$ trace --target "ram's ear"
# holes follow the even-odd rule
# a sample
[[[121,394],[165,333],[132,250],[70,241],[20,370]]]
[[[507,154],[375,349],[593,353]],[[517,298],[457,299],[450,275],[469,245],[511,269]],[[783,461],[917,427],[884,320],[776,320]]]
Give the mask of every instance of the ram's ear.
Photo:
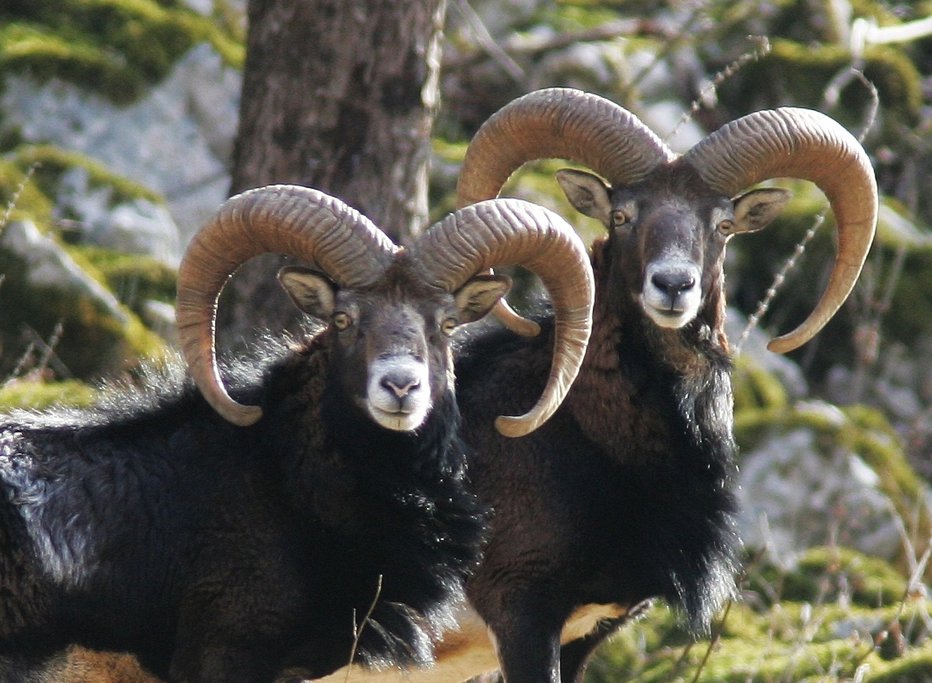
[[[473,277],[454,293],[454,300],[457,308],[459,323],[466,323],[474,322],[485,316],[499,300],[507,294],[512,285],[512,280],[508,276],[502,275],[485,274]]]
[[[295,305],[306,314],[324,320],[328,320],[334,312],[335,298],[337,290],[336,285],[322,274],[309,268],[298,266],[287,266],[278,271],[278,280]]]
[[[571,205],[583,214],[599,220],[606,226],[610,226],[611,207],[610,188],[602,179],[591,173],[570,169],[563,169],[556,172],[555,177]]]
[[[733,234],[755,232],[764,228],[775,219],[792,196],[791,192],[778,188],[759,188],[740,195],[732,200],[734,208],[734,223]]]

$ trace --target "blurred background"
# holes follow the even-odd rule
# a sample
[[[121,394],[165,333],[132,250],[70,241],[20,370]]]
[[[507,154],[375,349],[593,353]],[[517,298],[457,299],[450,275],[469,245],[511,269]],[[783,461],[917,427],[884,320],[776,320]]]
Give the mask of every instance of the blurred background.
[[[92,402],[100,379],[133,373],[141,360],[172,353],[175,268],[191,235],[231,191],[266,182],[304,182],[338,194],[403,239],[453,208],[455,182],[466,145],[479,125],[505,103],[537,87],[570,86],[601,94],[634,112],[676,151],[683,152],[720,125],[758,109],[789,105],[815,108],[833,117],[862,140],[876,171],[882,202],[877,237],[856,290],[837,317],[810,343],[785,358],[766,351],[765,340],[798,324],[820,296],[834,256],[834,225],[822,194],[805,182],[785,182],[796,197],[778,221],[764,232],[731,241],[728,258],[729,335],[736,353],[735,405],[746,565],[741,600],[729,605],[706,640],[695,641],[678,629],[676,618],[662,603],[604,647],[589,673],[589,681],[932,681],[932,618],[929,613],[932,450],[932,3],[871,0],[775,0],[667,2],[560,0],[465,0],[377,3],[380,22],[408,21],[405,12],[428,18],[427,39],[412,42],[413,61],[401,76],[416,83],[415,106],[365,92],[370,75],[357,73],[337,89],[343,59],[306,35],[282,39],[292,49],[280,58],[332,71],[333,82],[292,81],[294,134],[259,132],[243,100],[265,68],[269,39],[249,30],[272,16],[274,2],[235,0],[5,0],[0,10],[0,409]],[[311,143],[345,145],[368,117],[396,116],[401,109],[422,112],[410,129],[413,149],[402,171],[346,153],[336,162],[341,174],[323,173],[328,157]],[[505,191],[559,210],[590,242],[602,229],[566,205],[552,175],[563,163],[547,161],[524,168]],[[308,2],[309,22],[338,22],[340,14],[362,13],[365,2]],[[306,150],[299,167],[271,174],[250,166],[293,147]],[[249,337],[254,326],[279,323],[246,315],[226,321],[231,347]],[[392,30],[371,21],[350,50],[362,55]],[[263,308],[255,299],[241,295],[229,308]],[[339,116],[323,116],[327,102],[341,104]],[[388,220],[395,199],[405,217]],[[359,146],[379,147],[363,134]],[[273,145],[256,153],[255,140]]]

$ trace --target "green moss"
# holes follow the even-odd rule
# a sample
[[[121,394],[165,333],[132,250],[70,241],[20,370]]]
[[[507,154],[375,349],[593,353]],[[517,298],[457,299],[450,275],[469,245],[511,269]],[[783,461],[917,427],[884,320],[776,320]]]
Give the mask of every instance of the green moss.
[[[108,188],[111,192],[110,202],[111,206],[129,202],[136,199],[144,199],[158,204],[164,201],[159,194],[134,181],[110,171],[106,166],[86,155],[49,145],[25,145],[14,150],[12,157],[21,168],[26,168],[36,165],[34,182],[44,194],[51,197],[57,195],[57,186],[64,172],[73,168],[81,168],[87,172],[89,189]]]
[[[10,209],[11,218],[29,216],[38,224],[46,224],[51,220],[52,210],[52,205],[48,198],[28,176],[28,166],[24,166],[15,159],[0,158],[0,219]],[[0,231],[4,226],[0,225]]]
[[[871,670],[865,679],[865,683],[926,683],[932,679],[932,639],[921,648],[907,653],[893,661],[887,662],[872,662]]]
[[[619,10],[607,6],[605,2],[568,3],[564,2],[558,4],[554,10],[547,12],[546,22],[562,32],[575,31],[598,27],[612,21],[617,21],[621,16]],[[630,7],[625,10],[629,12],[634,11]],[[631,4],[629,0],[627,4]]]
[[[13,0],[10,7],[0,12],[3,28],[0,32],[0,71],[28,73],[40,79],[58,77],[89,88],[119,103],[130,102],[144,92],[147,86],[164,77],[179,58],[198,43],[209,42],[230,65],[241,66],[243,59],[243,48],[236,38],[223,30],[222,26],[185,7],[145,0]]]
[[[98,247],[80,246],[70,248],[68,252],[79,258],[86,259],[103,277],[108,288],[115,293],[120,301],[131,308],[138,314],[142,303],[152,299],[168,303],[174,303],[176,290],[176,271],[156,259],[140,255],[126,254]]]
[[[64,80],[85,85],[98,92],[106,93],[114,102],[121,103],[129,102],[140,96],[144,88],[144,82],[126,66],[124,61],[105,48],[96,45],[79,37],[65,37],[53,34],[41,26],[9,24],[0,33],[0,70],[12,73],[26,73],[40,80],[58,77]]]
[[[30,380],[15,380],[6,383],[0,387],[0,412],[4,412],[14,409],[26,409],[43,410],[53,406],[86,407],[94,403],[97,397],[96,391],[85,383],[72,380],[56,382],[50,382]]]
[[[763,567],[751,577],[751,588],[763,596],[776,593],[781,601],[830,603],[835,602],[844,594],[849,596],[852,604],[870,608],[897,605],[906,593],[906,579],[886,562],[846,548],[834,547],[816,547],[806,551],[790,572],[774,566]]]
[[[826,88],[835,76],[852,67],[852,55],[845,45],[837,44],[824,44],[810,35],[795,36],[791,25],[806,25],[798,16],[789,15],[792,23],[786,30],[773,29],[770,54],[745,68],[738,77],[728,80],[720,90],[721,97],[737,111],[746,111],[785,104],[788,98],[794,105],[819,108]],[[876,86],[884,111],[884,127],[880,134],[882,140],[898,146],[903,143],[901,126],[914,127],[919,120],[923,101],[922,76],[901,46],[873,45],[866,48],[862,70],[866,78]],[[860,130],[864,113],[870,102],[870,94],[856,80],[842,91],[838,107],[830,113],[851,130]]]
[[[732,376],[735,408],[736,415],[748,410],[780,410],[788,406],[788,396],[783,386],[774,376],[745,356],[739,356],[736,361]]]
[[[135,366],[142,358],[163,356],[166,345],[155,333],[147,329],[128,308],[118,317],[91,298],[82,296],[50,286],[38,286],[30,282],[24,262],[14,254],[0,248],[0,272],[5,276],[0,291],[0,306],[4,314],[0,317],[0,336],[4,351],[0,364],[0,376],[7,377],[37,339],[46,344],[50,339],[57,338],[53,351],[57,360],[70,375],[84,380],[122,371]],[[92,268],[83,264],[89,275],[102,282],[104,277]]]
[[[745,589],[749,601],[730,605],[723,623],[719,619],[720,634],[711,650],[707,639],[694,642],[677,628],[668,609],[656,605],[645,619],[629,626],[601,649],[589,669],[587,683],[613,683],[619,680],[635,680],[641,683],[667,683],[671,681],[746,682],[823,681],[835,683],[854,678],[856,671],[868,681],[919,681],[929,671],[930,643],[922,616],[929,607],[924,597],[903,604],[898,600],[884,600],[884,606],[870,606],[835,599],[837,594],[816,589],[805,602],[791,599],[788,592],[762,605],[753,587]],[[891,567],[843,549],[815,550],[794,573],[825,572],[836,579],[845,566],[855,582],[872,581],[875,570],[893,585],[905,582]],[[865,593],[863,603],[871,602]]]

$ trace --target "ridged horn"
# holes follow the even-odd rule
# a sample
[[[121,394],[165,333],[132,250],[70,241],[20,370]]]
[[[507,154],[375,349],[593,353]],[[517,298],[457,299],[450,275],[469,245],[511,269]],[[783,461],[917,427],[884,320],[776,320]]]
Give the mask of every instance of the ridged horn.
[[[247,426],[256,422],[262,415],[260,407],[240,404],[230,397],[223,384],[217,367],[214,333],[218,297],[224,285],[236,269],[252,257],[271,252],[285,254],[314,264],[341,286],[356,287],[375,281],[390,261],[397,247],[369,220],[341,201],[317,190],[299,186],[275,185],[248,191],[228,199],[192,240],[179,267],[176,317],[181,347],[192,377],[205,399],[220,415],[233,424]]]
[[[550,88],[532,92],[505,105],[481,126],[467,148],[457,187],[457,202],[460,207],[496,196],[512,173],[529,161],[548,158],[563,158],[586,166],[603,176],[613,185],[629,184],[640,180],[661,163],[672,161],[676,156],[640,119],[622,107],[600,96],[569,88]]]
[[[460,209],[432,227],[418,239],[411,249],[430,280],[453,292],[479,271],[499,266],[520,265],[537,274],[550,294],[555,313],[554,355],[547,384],[535,406],[525,414],[517,417],[498,416],[495,427],[505,436],[518,437],[532,432],[552,416],[564,399],[578,372],[583,359],[591,330],[594,292],[594,279],[586,247],[569,224],[552,211],[518,199],[497,199],[482,202]]]
[[[550,88],[532,92],[505,105],[481,126],[467,148],[457,187],[457,205],[461,207],[497,196],[508,178],[528,161],[549,158],[563,158],[590,168],[614,185],[629,184],[641,179],[656,167],[675,158],[675,154],[637,117],[625,109],[600,96],[569,88]],[[496,316],[507,328],[525,336],[534,336],[539,330],[536,324],[520,316],[502,300],[494,310]]]
[[[728,196],[733,196],[753,184],[775,177],[790,177],[808,180],[816,184],[826,196],[834,213],[838,232],[838,250],[829,282],[821,298],[806,320],[792,331],[772,340],[767,348],[784,354],[810,340],[833,316],[844,302],[855,284],[871,245],[876,228],[878,208],[877,185],[869,159],[859,142],[844,128],[828,116],[812,110],[796,108],[781,108],[750,114],[724,126],[693,147],[683,156],[710,187]]]

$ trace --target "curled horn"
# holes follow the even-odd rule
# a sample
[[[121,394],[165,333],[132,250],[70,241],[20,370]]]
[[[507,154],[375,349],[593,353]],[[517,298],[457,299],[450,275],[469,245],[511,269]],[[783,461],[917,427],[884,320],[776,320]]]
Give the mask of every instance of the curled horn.
[[[532,92],[507,104],[484,123],[469,144],[457,186],[458,207],[496,197],[509,177],[525,163],[543,158],[562,158],[587,166],[604,177],[613,185],[629,184],[642,179],[660,164],[673,160],[676,155],[639,119],[625,109],[602,97],[570,88],[551,88]],[[503,300],[495,307],[495,314],[505,326],[519,334],[532,337],[539,331],[536,324],[519,316]]]
[[[554,353],[548,382],[536,405],[524,415],[516,417],[499,416],[495,426],[504,436],[517,437],[530,433],[550,418],[565,397],[580,368],[591,330],[594,293],[594,279],[585,246],[570,225],[552,211],[517,199],[496,199],[462,208],[430,228],[412,247],[412,251],[429,279],[452,293],[479,271],[499,266],[520,265],[536,273],[550,294],[555,313],[555,330]]]
[[[769,349],[786,353],[811,339],[831,318],[851,292],[875,234],[878,202],[876,183],[867,155],[855,138],[831,118],[812,110],[784,108],[754,113],[724,126],[683,155],[710,187],[730,197],[756,182],[783,175],[812,181],[825,193],[836,217],[839,247],[830,281],[815,309],[797,329],[770,342]],[[524,96],[505,106],[480,128],[467,152],[458,189],[461,204],[496,195],[510,174],[528,160],[560,156],[587,166],[616,186],[639,181],[658,165],[673,161],[677,156],[632,114],[604,98],[570,89],[546,89]],[[505,311],[499,315],[510,328],[514,312]]]
[[[838,234],[838,250],[829,282],[821,298],[806,320],[794,330],[772,340],[767,348],[784,354],[810,340],[833,316],[844,302],[855,284],[872,242],[877,223],[878,195],[875,178],[869,159],[858,141],[845,129],[831,118],[815,111],[796,108],[781,108],[751,114],[725,125],[689,150],[684,157],[710,187],[728,196],[733,196],[748,186],[773,177],[793,177],[814,182],[826,196],[835,215]]]
[[[390,261],[397,247],[366,218],[339,200],[316,190],[298,186],[276,185],[248,191],[227,200],[210,221],[192,240],[181,263],[178,276],[177,323],[181,347],[194,381],[207,401],[222,417],[236,425],[245,426],[255,423],[262,415],[260,407],[240,404],[231,398],[223,385],[217,368],[214,333],[218,297],[225,283],[238,267],[254,256],[271,252],[286,254],[315,264],[341,286],[357,287],[375,281]]]
[[[548,158],[563,158],[589,167],[614,185],[629,184],[642,179],[660,164],[674,160],[676,156],[643,122],[627,110],[600,96],[568,88],[551,88],[532,92],[507,104],[484,123],[469,144],[457,186],[458,207],[496,196],[512,173],[529,161]]]

